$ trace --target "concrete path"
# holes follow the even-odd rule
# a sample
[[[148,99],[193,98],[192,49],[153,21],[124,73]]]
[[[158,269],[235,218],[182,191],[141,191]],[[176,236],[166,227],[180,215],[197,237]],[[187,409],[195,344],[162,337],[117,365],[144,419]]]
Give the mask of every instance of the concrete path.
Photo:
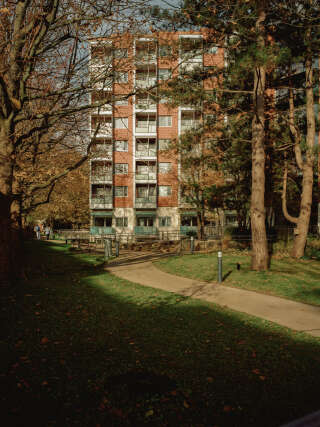
[[[152,264],[151,260],[165,256],[162,254],[135,253],[128,257],[123,257],[108,265],[108,271],[117,276],[142,285],[160,289],[182,295],[200,299],[215,303],[232,309],[241,312],[256,316],[295,330],[306,332],[316,337],[320,337],[320,307],[310,305],[296,302],[281,298],[212,283],[201,282],[191,279],[172,275],[161,271]]]

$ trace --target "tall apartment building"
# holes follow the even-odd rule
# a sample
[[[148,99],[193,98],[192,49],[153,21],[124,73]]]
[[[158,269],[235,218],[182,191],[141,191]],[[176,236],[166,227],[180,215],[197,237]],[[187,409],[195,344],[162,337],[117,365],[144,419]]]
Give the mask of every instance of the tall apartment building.
[[[91,96],[92,103],[102,99],[108,99],[109,103],[90,112],[90,129],[92,141],[90,192],[91,234],[112,234],[116,233],[153,234],[163,231],[185,231],[196,228],[196,213],[192,206],[185,204],[179,194],[179,180],[182,173],[178,155],[167,149],[171,140],[178,138],[186,130],[196,126],[200,119],[199,111],[192,107],[181,105],[173,109],[158,93],[156,86],[186,70],[190,70],[194,67],[209,67],[215,65],[223,65],[224,58],[223,50],[208,46],[204,49],[205,37],[203,33],[179,32],[181,33],[163,33],[138,37],[128,35],[91,41],[91,75],[94,81],[108,69],[113,78],[101,79],[97,82]],[[208,88],[212,88],[212,82],[207,82]]]

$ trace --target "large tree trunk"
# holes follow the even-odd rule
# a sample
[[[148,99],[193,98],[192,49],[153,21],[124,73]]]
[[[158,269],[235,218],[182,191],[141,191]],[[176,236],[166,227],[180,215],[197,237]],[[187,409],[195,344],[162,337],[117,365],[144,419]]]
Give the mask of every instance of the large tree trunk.
[[[17,233],[13,226],[11,219],[12,192],[13,170],[13,145],[10,139],[11,130],[8,122],[3,121],[0,126],[0,285],[8,284],[16,274],[18,269],[16,262],[16,251],[18,244]]]
[[[307,150],[302,169],[303,176],[302,187],[302,192],[300,204],[300,210],[295,233],[293,248],[291,254],[295,258],[301,258],[304,254],[309,226],[310,220],[312,202],[313,184],[314,151],[315,135],[315,117],[314,106],[313,83],[313,79],[312,58],[310,57],[306,62],[306,68],[305,72],[306,78],[306,107],[307,131],[306,140]]]
[[[266,71],[264,66],[257,66],[254,71],[254,84],[253,107],[254,116],[252,123],[252,182],[251,205],[251,221],[252,243],[252,260],[251,269],[260,271],[268,269],[268,257],[269,259],[265,222],[265,149],[264,145],[265,141],[265,98],[264,100],[266,81]],[[265,19],[265,13],[262,0],[260,3],[258,19],[256,24],[256,28],[260,34],[258,37],[258,48],[263,49],[265,45],[263,30],[263,23]]]

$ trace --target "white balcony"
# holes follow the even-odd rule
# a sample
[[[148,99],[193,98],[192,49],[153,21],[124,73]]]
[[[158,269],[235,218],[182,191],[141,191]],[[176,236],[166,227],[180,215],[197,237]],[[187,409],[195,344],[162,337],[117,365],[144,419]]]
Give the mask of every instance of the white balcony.
[[[136,150],[136,157],[137,159],[152,158],[156,158],[157,154],[157,150],[155,149],[146,149],[144,150]]]
[[[112,112],[112,105],[110,104],[106,104],[104,105],[103,105],[93,109],[92,112],[92,114],[111,114]]]
[[[96,77],[92,78],[92,89],[95,90],[102,91],[100,90],[108,91],[112,91],[113,87],[113,80],[110,78],[103,79],[102,76],[100,79],[98,76],[94,76]]]
[[[91,158],[93,159],[97,159],[112,160],[112,148],[111,144],[108,145],[94,146],[94,144],[91,148]]]
[[[103,138],[104,137],[112,137],[112,132],[113,126],[112,128],[112,123],[103,123],[103,122],[99,124],[96,124],[94,128],[91,131],[91,135],[94,136]],[[98,129],[96,133],[96,131],[97,127]]]
[[[112,196],[100,196],[98,197],[94,195],[91,197],[90,204],[90,208],[93,209],[112,209],[113,207],[113,201]]]
[[[155,182],[157,178],[157,176],[156,172],[150,171],[142,172],[136,171],[135,179],[139,182]]]
[[[157,104],[153,101],[149,99],[137,99],[136,102],[135,106],[136,110],[148,111],[155,111],[157,106]]]
[[[98,172],[92,171],[91,178],[91,183],[93,184],[97,184],[112,183],[113,177],[112,172],[110,171],[102,172]]]
[[[149,63],[156,62],[157,58],[157,56],[155,52],[154,53],[138,52],[135,59],[136,59],[136,63]]]
[[[141,122],[143,121],[139,122],[138,123],[135,130],[136,134],[149,134],[156,133],[156,122]]]
[[[149,196],[147,197],[136,197],[135,203],[135,207],[138,208],[156,208],[157,206],[157,201],[156,196]]]
[[[199,127],[201,122],[198,120],[181,120],[181,130],[182,132],[194,129],[197,129]]]
[[[152,87],[156,85],[157,81],[156,77],[142,78],[138,78],[137,76],[136,81],[136,87],[141,88],[145,88]]]

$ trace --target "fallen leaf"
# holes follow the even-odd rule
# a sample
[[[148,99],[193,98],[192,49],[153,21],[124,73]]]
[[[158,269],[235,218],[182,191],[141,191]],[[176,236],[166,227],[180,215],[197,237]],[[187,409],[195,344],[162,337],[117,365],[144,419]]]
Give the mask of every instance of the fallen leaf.
[[[45,344],[49,342],[49,339],[47,337],[43,337],[41,340],[41,344]]]
[[[154,413],[153,409],[151,409],[145,413],[145,417],[149,417],[153,415]]]

